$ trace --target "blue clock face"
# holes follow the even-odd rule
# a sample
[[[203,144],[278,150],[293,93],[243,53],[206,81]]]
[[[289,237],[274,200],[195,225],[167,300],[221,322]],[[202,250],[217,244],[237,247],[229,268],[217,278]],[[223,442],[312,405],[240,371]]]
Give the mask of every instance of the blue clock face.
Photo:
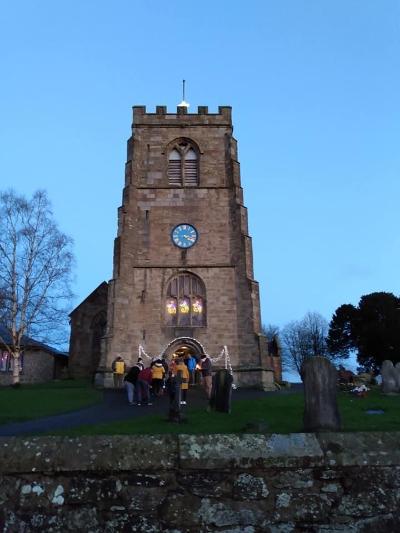
[[[171,237],[173,242],[177,247],[185,249],[192,247],[196,243],[198,238],[198,234],[196,229],[192,225],[186,224],[179,224],[172,230]]]

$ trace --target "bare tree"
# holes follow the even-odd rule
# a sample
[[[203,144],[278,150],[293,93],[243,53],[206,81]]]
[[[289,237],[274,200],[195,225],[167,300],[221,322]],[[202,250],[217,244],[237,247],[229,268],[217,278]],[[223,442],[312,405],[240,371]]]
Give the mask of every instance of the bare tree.
[[[308,312],[302,320],[289,323],[283,329],[281,335],[283,343],[283,358],[285,367],[295,370],[302,378],[302,367],[306,358],[314,356],[328,356],[326,341],[328,330],[328,322],[320,314],[313,312]]]
[[[288,362],[283,353],[281,347],[281,332],[279,326],[272,324],[262,324],[262,333],[266,336],[268,343],[268,351],[270,356],[277,356],[281,357],[281,364],[282,370],[286,371],[291,369],[290,365],[287,364]]]
[[[0,322],[8,333],[8,338],[0,337],[0,341],[13,358],[13,384],[19,383],[21,349],[24,343],[24,336],[34,336],[37,341],[57,343],[61,342],[60,334],[67,323],[67,306],[71,299],[71,276],[73,263],[72,240],[61,232],[54,221],[50,203],[45,191],[36,191],[30,201],[11,190],[0,194],[0,291],[2,302],[0,309]]]
[[[278,336],[280,332],[279,326],[278,326],[274,324],[263,324],[262,327],[262,332],[270,342],[273,338]]]

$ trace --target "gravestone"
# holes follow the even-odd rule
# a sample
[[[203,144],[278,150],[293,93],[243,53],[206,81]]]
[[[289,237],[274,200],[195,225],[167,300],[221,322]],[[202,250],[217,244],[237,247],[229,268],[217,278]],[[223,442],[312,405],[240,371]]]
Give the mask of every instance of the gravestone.
[[[340,417],[337,404],[337,371],[327,358],[317,356],[307,358],[303,364],[303,374],[305,401],[304,418],[304,427],[305,431],[336,431],[340,429]]]
[[[395,376],[397,385],[397,392],[399,392],[400,394],[400,362],[397,362],[394,368],[395,372]]]
[[[381,370],[382,382],[382,393],[387,394],[399,392],[398,381],[398,372],[393,365],[392,361],[386,359],[382,364]]]
[[[216,410],[216,411],[230,413],[231,411],[231,398],[233,378],[231,374],[228,370],[218,370],[215,374],[213,378],[213,383],[211,396],[210,401],[210,407]]]
[[[181,410],[181,392],[182,376],[182,372],[178,371],[176,376],[170,377],[169,388],[169,397],[170,403],[169,407],[168,420],[169,422],[180,423],[186,420],[182,415]]]

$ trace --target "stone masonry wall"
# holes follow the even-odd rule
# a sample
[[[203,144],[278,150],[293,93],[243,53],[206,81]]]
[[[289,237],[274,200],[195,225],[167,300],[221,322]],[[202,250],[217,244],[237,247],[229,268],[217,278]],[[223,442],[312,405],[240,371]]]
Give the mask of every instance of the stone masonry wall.
[[[108,287],[107,283],[103,282],[70,314],[71,326],[71,331],[69,353],[69,370],[72,377],[77,378],[91,378],[96,370],[99,363],[100,355],[100,344],[96,345],[94,337],[98,332],[93,327],[93,323],[97,316],[103,314],[106,318]]]
[[[20,375],[20,383],[40,383],[52,380],[55,376],[55,359],[53,355],[42,350],[34,349],[27,349],[24,354],[23,369],[22,373]],[[13,381],[12,375],[12,372],[0,372],[0,385],[11,385]]]
[[[221,532],[226,533],[357,532],[394,532],[400,530],[400,433],[358,433],[267,435],[149,436],[0,438],[0,527],[3,532],[65,531],[169,533]]]

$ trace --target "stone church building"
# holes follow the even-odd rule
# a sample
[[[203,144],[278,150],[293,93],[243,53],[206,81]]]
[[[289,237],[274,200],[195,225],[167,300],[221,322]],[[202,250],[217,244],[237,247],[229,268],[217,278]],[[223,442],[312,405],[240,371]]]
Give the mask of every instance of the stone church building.
[[[267,339],[261,333],[259,286],[253,275],[252,241],[248,231],[247,210],[244,205],[236,143],[234,138],[230,107],[219,107],[219,113],[209,113],[207,107],[198,107],[197,113],[189,113],[185,104],[170,114],[164,106],[157,106],[155,113],[147,113],[145,106],[134,106],[133,112],[132,136],[128,141],[122,204],[118,211],[118,231],[114,246],[113,278],[107,283],[103,283],[71,313],[70,369],[73,376],[94,376],[98,384],[112,386],[111,363],[120,354],[128,366],[137,362],[139,350],[149,357],[160,356],[167,358],[188,353],[198,357],[205,353],[216,359],[214,366],[232,365],[237,384],[272,388],[274,379],[280,379],[280,357],[269,353]],[[224,346],[228,347],[222,358],[217,358]]]

